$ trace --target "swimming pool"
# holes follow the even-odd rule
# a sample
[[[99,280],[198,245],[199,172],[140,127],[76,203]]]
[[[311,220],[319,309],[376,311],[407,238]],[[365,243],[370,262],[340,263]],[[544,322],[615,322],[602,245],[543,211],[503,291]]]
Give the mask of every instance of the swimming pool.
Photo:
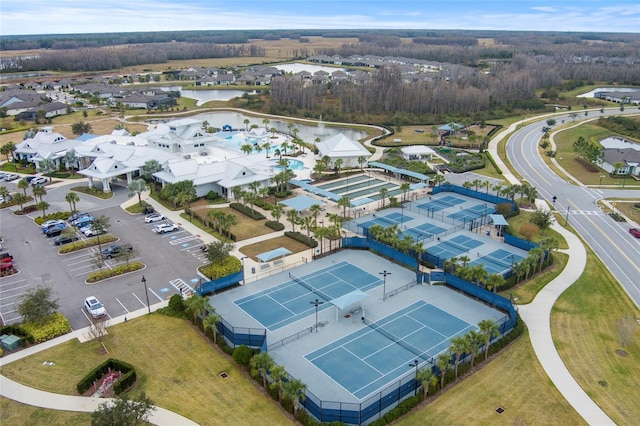
[[[295,170],[301,170],[304,168],[304,164],[302,161],[293,159],[288,159],[288,169]],[[274,169],[282,171],[283,169],[284,168],[278,165],[278,160],[271,160],[271,163],[274,164]]]

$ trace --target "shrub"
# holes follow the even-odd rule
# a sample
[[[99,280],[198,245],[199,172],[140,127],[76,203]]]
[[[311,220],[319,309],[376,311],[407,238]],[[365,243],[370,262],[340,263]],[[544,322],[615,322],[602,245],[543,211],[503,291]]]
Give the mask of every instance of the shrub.
[[[539,230],[538,226],[532,223],[526,223],[521,226],[519,230],[519,234],[523,236],[526,239],[530,241],[538,234]]]
[[[41,322],[34,323],[34,322],[22,324],[21,328],[32,337],[34,343],[40,343],[70,332],[72,329],[69,322],[63,314],[57,312],[48,316]]]
[[[98,244],[97,237],[93,237],[82,241],[78,241],[63,245],[58,252],[60,254],[65,254],[80,250],[85,248],[94,246]],[[114,242],[118,240],[118,238],[111,234],[107,234],[100,236],[100,244],[106,244]]]
[[[94,382],[102,377],[110,371],[119,371],[124,374],[114,383],[114,392],[117,396],[124,390],[134,383],[137,377],[135,369],[132,365],[116,359],[111,358],[96,367],[88,374],[80,380],[76,386],[77,391],[81,394],[90,389]]]
[[[211,280],[213,280],[239,272],[242,268],[242,264],[240,260],[234,256],[227,256],[222,262],[200,266],[197,270]]]
[[[214,201],[220,198],[221,198],[219,194],[212,190],[211,190],[206,194],[205,198],[210,201]]]
[[[245,367],[249,365],[250,360],[253,356],[253,352],[250,348],[245,345],[237,346],[233,351],[233,355],[232,356],[235,362],[240,365],[245,366]]]
[[[284,229],[285,227],[283,224],[276,221],[267,221],[264,225],[276,231],[280,231]]]
[[[316,240],[312,238],[308,238],[307,236],[302,234],[298,232],[287,231],[284,235],[304,244],[312,248],[316,248],[318,244]]]
[[[489,151],[485,151],[485,154],[495,169],[498,174],[502,174],[502,170],[500,168],[497,164],[492,156]]]
[[[118,265],[110,269],[102,270],[93,272],[88,274],[86,282],[90,283],[96,282],[102,280],[120,275],[139,270],[145,268],[141,261],[136,261],[128,264]]]
[[[265,216],[261,213],[257,211],[253,211],[250,207],[247,207],[239,203],[232,203],[231,202],[230,207],[242,213],[247,216],[252,218],[256,220],[260,220],[265,219]]]
[[[171,296],[171,297],[168,304],[168,308],[172,311],[176,313],[183,313],[185,310],[185,306],[184,301],[181,295],[177,294],[175,294]]]
[[[43,223],[48,220],[66,220],[71,216],[71,212],[54,212],[43,217],[41,216],[34,219],[34,222],[39,225]]]
[[[26,341],[32,344],[36,341],[31,334],[20,325],[16,324],[17,325],[7,325],[0,328],[0,335],[5,335],[5,334],[17,336],[21,337],[21,346],[26,346]]]

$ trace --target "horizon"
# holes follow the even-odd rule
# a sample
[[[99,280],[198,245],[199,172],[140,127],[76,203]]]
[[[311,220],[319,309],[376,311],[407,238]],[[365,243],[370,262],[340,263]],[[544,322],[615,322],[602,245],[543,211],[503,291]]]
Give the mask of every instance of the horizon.
[[[494,0],[481,2],[470,0],[452,0],[445,2],[426,0],[400,0],[393,2],[382,0],[353,0],[349,1],[323,0],[308,3],[297,0],[266,1],[252,0],[237,0],[222,4],[212,4],[205,0],[138,0],[134,1],[114,0],[100,4],[77,0],[3,0],[0,21],[3,36],[21,36],[194,31],[274,30],[443,30],[549,32],[634,33],[640,32],[640,3],[635,0],[616,0],[609,2],[598,0],[564,0],[560,2],[533,0],[516,1]]]

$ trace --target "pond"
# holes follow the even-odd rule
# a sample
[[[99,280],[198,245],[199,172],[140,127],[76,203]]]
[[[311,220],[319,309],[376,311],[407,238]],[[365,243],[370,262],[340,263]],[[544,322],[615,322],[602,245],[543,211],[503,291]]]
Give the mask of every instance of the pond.
[[[162,87],[161,90],[168,91],[180,91],[181,96],[196,100],[196,105],[199,106],[210,101],[227,101],[234,98],[242,96],[245,93],[252,94],[256,94],[256,91],[232,90],[209,89],[199,90],[185,90],[178,86],[171,87]]]

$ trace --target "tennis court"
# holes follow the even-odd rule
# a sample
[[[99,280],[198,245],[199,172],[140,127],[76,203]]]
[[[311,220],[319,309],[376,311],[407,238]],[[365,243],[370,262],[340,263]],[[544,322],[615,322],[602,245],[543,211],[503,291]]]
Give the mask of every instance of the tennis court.
[[[427,238],[437,235],[446,231],[446,229],[430,223],[423,223],[414,227],[402,230],[402,235],[408,235],[413,238],[417,241],[421,241]]]
[[[456,236],[448,240],[441,241],[441,242],[427,248],[428,252],[442,259],[449,259],[453,257],[457,257],[465,253],[482,246],[484,242],[474,239],[464,235],[456,235]]]
[[[482,264],[489,274],[504,274],[512,268],[512,265],[522,260],[523,257],[503,249],[499,249],[473,260],[469,265],[478,264]]]
[[[447,215],[448,218],[466,222],[474,220],[488,214],[493,213],[494,208],[483,204],[477,204],[470,207]]]
[[[465,199],[460,198],[450,195],[446,195],[435,199],[430,199],[428,202],[416,205],[418,208],[426,210],[429,212],[437,212],[465,203]]]
[[[277,330],[314,313],[316,308],[309,300],[316,298],[323,303],[318,307],[319,312],[332,306],[327,302],[357,290],[365,292],[381,284],[382,280],[377,276],[371,274],[346,261],[343,261],[299,277],[289,273],[290,280],[278,285],[249,296],[233,301],[236,305],[271,331]]]
[[[375,322],[368,322],[366,326],[336,341],[305,355],[306,359],[358,399],[363,399],[408,373],[408,363],[418,360],[420,366],[433,365],[435,357],[441,352],[448,349],[452,338],[464,334],[477,327],[423,300],[421,300]]]

